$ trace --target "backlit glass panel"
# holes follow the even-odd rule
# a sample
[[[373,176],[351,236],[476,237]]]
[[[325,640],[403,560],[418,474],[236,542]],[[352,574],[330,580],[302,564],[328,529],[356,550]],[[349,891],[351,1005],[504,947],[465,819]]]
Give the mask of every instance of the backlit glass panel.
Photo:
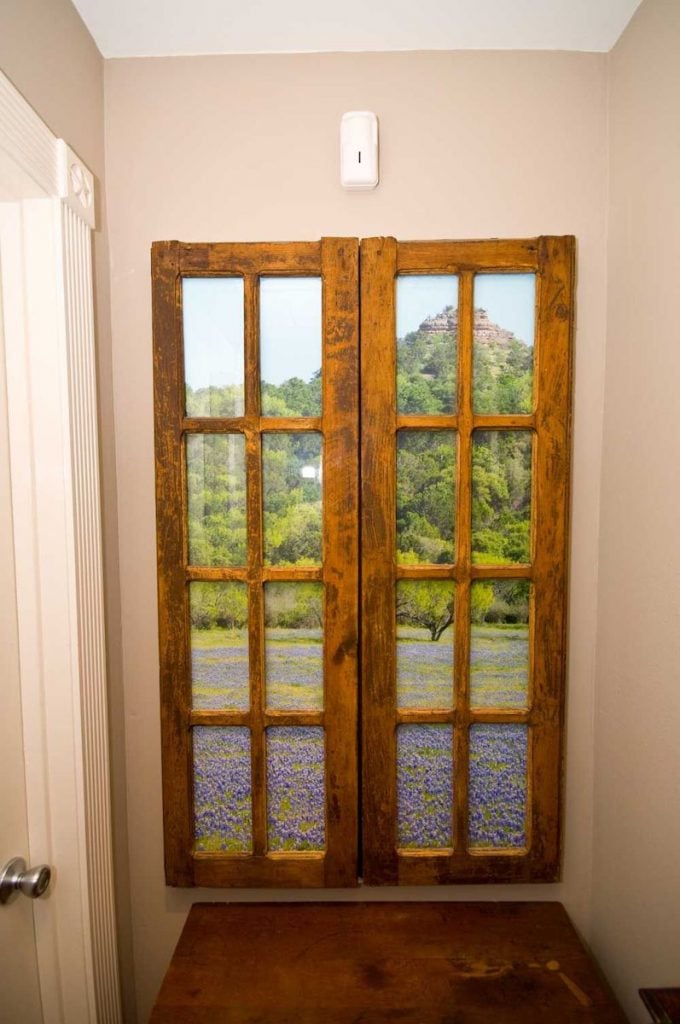
[[[281,433],[264,434],[262,440],[264,523],[264,556],[266,564],[290,566],[320,564],[322,556],[322,437],[316,432]]]
[[[471,584],[470,699],[473,707],[523,708],[528,705],[530,585],[526,580],[478,580]]]
[[[396,589],[397,639],[396,655],[397,677],[397,703],[400,708],[451,708],[453,703],[453,675],[454,651],[453,644],[454,584],[447,580],[399,580]]]
[[[473,374],[473,407],[476,414],[510,414],[531,413],[533,406],[534,339],[535,299],[535,274],[477,274],[474,281]]]
[[[315,726],[287,727],[267,728],[267,806],[268,846],[271,851],[290,851],[323,850],[325,840],[324,729]]]
[[[246,583],[231,582],[191,582],[189,589],[190,601],[192,706],[197,709],[247,710],[249,703],[248,595]]]
[[[456,412],[458,315],[458,278],[454,275],[403,275],[396,278],[397,409],[399,413],[450,414]]]
[[[396,513],[397,545],[397,560],[403,564],[426,563],[454,563],[455,525],[456,436],[454,431],[402,430],[397,433],[397,504]]]
[[[270,582],[265,584],[265,638],[266,698],[267,706],[276,710],[321,710],[323,706],[323,584],[316,582]]]
[[[469,780],[469,842],[471,847],[520,848],[526,845],[527,778],[527,745],[528,727],[524,724],[495,724],[477,723],[470,727]]]
[[[244,290],[243,279],[238,277],[184,277],[182,281],[182,299],[184,366],[186,388],[185,399],[187,415],[196,417],[209,416],[237,417],[244,413]]]
[[[260,281],[260,308],[259,312],[260,334],[261,406],[264,416],[321,416],[321,399],[322,282],[319,277],[263,277]]]
[[[409,724],[397,726],[397,795],[398,817],[398,846],[402,848],[434,848],[451,847],[453,839],[452,816],[453,794],[453,731],[450,725]]]
[[[532,433],[524,430],[491,430],[473,432],[472,471],[472,561],[477,564],[507,564],[528,563],[531,559],[531,511]]]
[[[237,853],[252,852],[252,825],[250,731],[244,727],[195,726],[193,730],[195,843],[197,852],[226,852]]]
[[[188,434],[186,441],[186,456],[188,499],[188,535],[190,564],[198,566],[242,566],[246,564],[246,490],[244,437],[240,434]]]

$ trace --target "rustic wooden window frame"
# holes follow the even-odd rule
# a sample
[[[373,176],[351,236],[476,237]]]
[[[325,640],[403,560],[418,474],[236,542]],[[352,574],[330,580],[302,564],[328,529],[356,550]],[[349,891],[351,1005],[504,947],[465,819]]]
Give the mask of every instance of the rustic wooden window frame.
[[[166,880],[170,885],[346,887],[362,881],[372,885],[555,881],[560,865],[562,745],[565,677],[574,238],[552,236],[526,240],[454,242],[397,242],[394,238],[325,239],[315,243],[155,243],[152,248],[159,623],[165,860]],[[258,278],[268,274],[323,278],[323,417],[260,417],[259,388]],[[514,272],[537,274],[534,411],[526,415],[474,415],[472,408],[473,281],[476,272]],[[395,376],[395,281],[398,274],[457,274],[459,278],[458,400],[455,416],[397,415]],[[244,280],[246,377],[244,417],[186,417],[184,410],[181,277],[241,276]],[[263,567],[260,442],[262,432],[320,430],[324,437],[324,557],[322,569]],[[456,563],[452,566],[397,566],[395,558],[396,433],[403,429],[456,429],[458,438]],[[533,432],[532,564],[495,567],[471,564],[471,446],[474,429],[528,429]],[[237,433],[245,434],[250,558],[246,569],[189,567],[187,558],[184,438],[189,433]],[[533,583],[531,696],[529,710],[469,709],[469,586],[474,579],[526,579]],[[264,711],[263,582],[299,579],[326,582],[324,666],[326,679],[324,712]],[[455,706],[451,712],[396,710],[394,586],[400,578],[455,579]],[[251,707],[247,713],[191,710],[188,585],[193,580],[241,580],[249,585]],[[253,855],[194,853],[191,728],[198,724],[247,725],[252,729],[253,815]],[[474,722],[521,722],[529,725],[528,846],[521,850],[467,850],[468,730]],[[323,725],[326,731],[326,850],[321,853],[267,853],[264,728],[273,725]],[[453,724],[455,765],[454,846],[442,852],[397,849],[396,728],[401,722],[445,722]],[[357,645],[359,610],[363,622],[361,721],[362,861],[359,866],[359,806]],[[359,391],[359,309],[361,313],[361,395]],[[359,451],[361,460],[361,510],[359,504]]]
[[[166,881],[171,885],[340,887],[357,885],[358,808],[357,747],[358,464],[358,240],[324,239],[317,243],[217,244],[156,243],[152,247],[159,623],[164,832]],[[264,275],[322,277],[322,369],[323,406],[321,417],[264,417],[260,415],[258,280]],[[182,277],[243,277],[245,306],[245,415],[237,418],[186,417],[182,328]],[[323,510],[323,567],[264,567],[262,547],[262,467],[260,451],[262,433],[316,431],[324,436]],[[248,566],[243,568],[190,567],[188,557],[184,439],[189,433],[236,433],[245,436],[248,540]],[[264,687],[264,586],[265,581],[322,580],[325,585],[324,666],[324,710],[317,712],[266,710]],[[192,581],[240,580],[249,590],[250,709],[246,712],[191,709],[188,584]],[[191,728],[197,725],[246,726],[251,730],[253,854],[195,853],[193,830]],[[273,726],[322,726],[325,731],[326,797],[326,844],[324,852],[267,852],[265,728]]]
[[[492,882],[553,881],[558,878],[560,857],[562,742],[565,674],[574,238],[567,236],[527,240],[451,242],[398,242],[391,237],[362,240],[361,308],[362,312],[361,396],[362,408],[362,623],[371,622],[371,638],[362,648],[363,876],[368,885],[405,885]],[[534,374],[534,411],[526,415],[475,415],[472,408],[473,286],[475,273],[504,272],[535,272],[537,281]],[[458,334],[458,399],[456,415],[396,415],[395,281],[398,274],[457,274],[459,279]],[[458,466],[455,564],[451,566],[396,565],[396,434],[403,429],[456,429],[458,437]],[[506,566],[474,565],[471,561],[472,434],[481,429],[529,429],[533,435],[531,535],[533,558],[531,564]],[[469,708],[470,586],[473,579],[526,579],[532,583],[531,692],[527,711]],[[455,579],[454,655],[455,705],[451,712],[396,710],[395,591],[397,579]],[[470,726],[475,723],[525,723],[529,726],[527,847],[519,850],[468,850],[468,738]],[[398,850],[397,841],[396,730],[400,723],[450,723],[454,730],[454,781],[453,848],[446,850]]]

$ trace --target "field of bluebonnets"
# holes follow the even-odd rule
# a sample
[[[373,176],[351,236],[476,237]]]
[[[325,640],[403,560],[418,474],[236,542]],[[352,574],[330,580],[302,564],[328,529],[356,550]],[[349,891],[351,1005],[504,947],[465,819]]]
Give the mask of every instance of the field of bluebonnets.
[[[271,850],[317,849],[323,846],[324,824],[323,740],[321,729],[288,727],[268,731],[268,831]],[[470,844],[476,846],[514,847],[523,845],[526,792],[526,729],[515,725],[475,725],[470,735]],[[246,729],[203,727],[194,731],[196,767],[195,790],[197,849],[240,851],[251,848],[249,737]],[[398,840],[402,847],[441,847],[450,846],[453,796],[452,735],[450,726],[423,725],[401,726],[398,735]],[[528,625],[473,625],[471,645],[471,701],[478,707],[523,707],[527,702]],[[301,709],[322,706],[322,647],[320,630],[267,629],[267,693],[269,707]],[[449,628],[436,643],[421,629],[400,627],[398,645],[398,690],[400,707],[425,708],[450,707],[453,699],[453,631]],[[194,690],[196,706],[219,708],[247,708],[247,635],[214,629],[193,631]]]
[[[398,561],[408,564],[452,561],[455,537],[455,437],[452,431],[402,431],[398,445],[397,518]],[[505,564],[529,560],[531,450],[527,431],[476,433],[473,454],[472,535],[474,563]],[[264,445],[264,536],[266,561],[273,565],[318,564],[321,554],[321,463],[320,434],[271,434]],[[472,588],[470,699],[472,707],[522,708],[528,702],[529,590],[525,581],[477,581]],[[265,589],[266,701],[272,709],[321,709],[323,704],[322,586],[315,583],[269,583]],[[454,699],[453,586],[447,581],[401,581],[397,594],[397,701],[400,708],[450,708]],[[190,562],[200,565],[245,565],[246,523],[245,474],[241,441],[234,436],[197,439],[188,452]],[[200,708],[246,709],[249,703],[246,585],[232,582],[191,584],[193,706]],[[526,726],[477,724],[470,731],[469,836],[472,846],[517,847],[525,844],[527,737]],[[313,727],[281,727],[267,731],[268,842],[271,850],[320,849],[324,844],[323,730]],[[196,849],[242,852],[251,849],[250,738],[246,728],[194,728]],[[398,728],[398,843],[406,848],[447,847],[452,842],[453,758],[451,726],[415,724]],[[492,333],[475,351],[475,408],[487,412],[525,411],[530,404],[531,354],[520,340]],[[444,412],[452,374],[440,372],[451,351],[451,335],[426,329],[399,340],[399,404],[401,412]],[[317,373],[308,383],[296,379],[262,387],[270,415],[318,414],[320,378]],[[197,414],[232,414],[236,398],[227,387],[187,393],[187,409]]]
[[[275,727],[267,730],[267,816],[269,849],[275,851],[323,849],[325,842],[324,740],[322,727]]]
[[[475,847],[517,848],[525,845],[527,742],[527,727],[523,725],[476,724],[471,727],[469,765],[469,846]],[[438,848],[451,846],[452,840],[453,777],[452,730],[449,725],[411,724],[398,727],[397,746],[398,843],[403,848]]]
[[[194,773],[194,809],[196,849],[201,852],[249,852],[252,846],[252,826],[250,740],[249,730],[243,727],[221,728],[209,726],[198,726],[193,729]]]

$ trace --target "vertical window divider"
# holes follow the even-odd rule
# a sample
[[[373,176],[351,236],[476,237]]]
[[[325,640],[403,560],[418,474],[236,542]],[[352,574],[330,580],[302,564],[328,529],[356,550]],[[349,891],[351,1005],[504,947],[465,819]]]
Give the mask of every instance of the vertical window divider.
[[[459,851],[467,849],[468,815],[469,706],[470,656],[471,548],[472,440],[473,417],[472,402],[473,338],[474,305],[473,300],[474,273],[462,270],[459,274],[458,357],[458,447],[459,471],[457,492],[456,539],[456,558],[458,578],[455,594],[454,661],[454,677],[456,685],[456,694],[454,716],[454,850]]]
[[[157,542],[161,711],[163,726],[162,762],[163,770],[163,814],[166,839],[165,854],[166,878],[170,884],[185,886],[193,884],[192,851],[192,747],[188,700],[190,659],[185,621],[177,622],[175,609],[182,608],[186,620],[188,603],[185,570],[186,549],[183,515],[177,514],[166,518]],[[182,357],[182,296],[178,242],[170,241],[153,244],[153,277],[155,300],[153,312],[154,335],[159,341],[154,351],[156,478],[157,506],[180,510],[184,507],[183,441],[181,425],[184,413]]]
[[[257,274],[246,274],[244,279],[245,325],[245,406],[246,422],[259,424],[257,429],[246,429],[246,467],[247,489],[249,636],[250,704],[253,837],[253,852],[256,857],[265,856],[267,847],[266,762],[264,719],[265,712],[263,587],[262,580],[263,550],[261,439],[259,426],[260,408],[259,279]]]
[[[383,237],[291,243],[154,243],[152,251],[158,581],[165,877],[169,885],[332,888],[359,884],[396,885],[558,880],[560,865],[569,492],[571,348],[575,240],[569,236],[519,240],[405,242]],[[513,400],[495,400],[492,370],[506,363],[479,358],[478,373],[488,370],[489,412],[481,398],[474,409],[475,274],[536,274],[533,413],[502,412]],[[322,280],[322,411],[317,416],[316,370],[313,391],[272,406],[263,417],[260,340],[260,281],[271,276]],[[265,580],[294,585],[308,580],[323,588],[323,708],[266,709]],[[532,431],[531,564],[516,564],[490,541],[472,545],[474,431]],[[281,561],[265,565],[265,484],[270,495],[270,468],[263,466],[263,442],[302,431],[322,435],[322,555],[281,554]],[[475,619],[488,593],[473,594],[473,580],[522,580],[531,582],[528,643],[529,707],[495,698],[497,665],[483,647],[495,630],[472,632],[473,596]],[[424,688],[397,706],[396,580],[454,581],[454,620],[448,650],[413,648],[413,683]],[[458,276],[457,409],[451,410],[440,396],[453,372],[454,357],[426,335],[451,331],[454,296],[441,301],[443,320],[414,301],[405,323],[421,324],[412,338],[402,330],[420,385],[397,409],[397,277]],[[450,481],[434,496],[427,493],[429,465],[411,467],[422,502],[412,507],[440,534],[413,532],[412,554],[397,565],[397,442],[399,431],[456,432],[457,463],[433,450],[433,479]],[[300,833],[269,844],[269,831],[298,813],[268,793],[268,775],[277,774],[272,793],[306,787],[306,762],[293,765],[292,780],[279,787],[277,759],[268,768],[267,725],[288,727],[293,746],[309,726],[317,776],[322,729],[325,840],[307,835],[320,816],[319,789],[310,790],[316,810],[299,812]],[[479,814],[494,816],[499,799],[511,804],[526,774],[526,843],[481,845],[476,832]],[[509,742],[527,723],[527,767],[504,755],[491,764],[480,735],[470,756],[471,729],[475,723],[497,724]],[[219,281],[193,320],[186,278],[241,278],[244,302],[221,314]],[[202,645],[192,638],[191,581],[202,583],[195,592],[216,603],[226,581],[241,581],[235,606],[211,604],[200,622],[217,631]],[[422,725],[429,738],[412,763],[396,762],[399,725]],[[502,505],[527,476],[524,460],[505,481],[490,457],[488,491]],[[188,434],[222,436],[200,482],[199,453],[186,452]],[[412,843],[399,826],[412,814],[437,821],[438,834]],[[238,765],[232,774],[231,752],[204,761],[195,736],[220,746],[238,739]],[[225,680],[214,671],[192,674],[192,657],[207,649],[224,673],[235,660],[239,668]],[[240,440],[237,470],[219,454],[230,434],[245,440],[245,514]],[[287,346],[298,346],[295,317],[278,335],[276,358],[286,371]],[[223,796],[248,831],[243,841],[227,817],[211,819]],[[302,461],[291,476],[272,472],[279,490],[311,477]],[[361,758],[357,759],[358,711],[357,640],[361,622]],[[198,532],[226,528],[226,547],[210,539],[193,549],[194,525]],[[516,623],[494,589],[491,623]],[[438,525],[455,505],[454,554]],[[242,686],[248,667],[249,709],[231,700],[233,686]],[[399,617],[414,627],[406,640],[427,636],[416,613]],[[246,776],[248,756],[234,727],[250,730],[250,793]],[[300,484],[316,525],[318,489]],[[500,509],[492,529],[498,534],[516,521]],[[493,345],[513,341],[503,321],[503,335],[479,335]],[[441,822],[453,827],[453,845],[438,843]],[[281,516],[293,532],[294,522],[294,494]],[[244,584],[247,590],[249,654],[244,648]],[[195,359],[210,350],[207,380]],[[496,792],[495,778],[508,779],[512,793]],[[473,547],[491,554],[473,565]],[[188,527],[196,564],[188,565]],[[425,797],[419,805],[402,783]],[[192,295],[214,286],[191,284]],[[242,329],[245,373],[240,377]],[[456,473],[456,498],[447,488]],[[453,800],[447,778],[453,766]],[[319,551],[316,531],[309,551]]]
[[[547,877],[553,877],[559,865],[561,841],[561,787],[567,611],[567,569],[569,526],[572,356],[570,343],[573,318],[574,241],[572,237],[544,237],[539,240],[537,347],[535,372],[537,377],[536,428],[534,455],[534,522],[542,521],[544,529],[535,532],[533,556],[534,605],[533,629],[540,642],[534,646],[529,757],[530,767],[528,803],[531,817],[528,824],[533,854]]]
[[[326,830],[325,875],[327,885],[350,886],[357,885],[358,835],[357,721],[358,717],[357,669],[358,661],[359,545],[358,540],[359,499],[359,478],[357,462],[352,456],[359,444],[358,405],[359,401],[358,304],[359,246],[356,238],[323,238],[321,244],[321,272],[323,284],[322,349],[323,517],[324,649],[325,680],[335,678],[335,685],[324,687],[324,734],[326,765]]]
[[[397,244],[395,238],[372,238],[361,242],[361,371],[362,387],[361,400],[362,574],[362,623],[365,630],[370,622],[376,638],[362,639],[362,723],[362,784],[364,819],[372,825],[363,832],[363,876],[366,884],[396,884],[398,880],[397,831],[396,738],[395,570],[394,557],[396,534],[396,425],[395,280],[397,272]]]

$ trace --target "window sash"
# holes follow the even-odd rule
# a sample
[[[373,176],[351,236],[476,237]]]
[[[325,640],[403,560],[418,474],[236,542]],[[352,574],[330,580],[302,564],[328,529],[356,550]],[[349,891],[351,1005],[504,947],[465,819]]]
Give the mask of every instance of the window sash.
[[[473,882],[550,881],[558,879],[560,855],[562,732],[564,702],[567,559],[570,441],[571,350],[574,238],[544,237],[532,240],[460,242],[398,242],[392,238],[363,239],[361,249],[362,379],[362,622],[365,630],[362,651],[363,880],[378,885]],[[524,415],[477,415],[472,407],[473,279],[477,271],[530,271],[537,275],[537,309],[534,364],[534,412]],[[398,274],[457,274],[459,278],[458,337],[458,402],[456,416],[398,415],[396,409],[395,281]],[[396,430],[408,427],[458,431],[458,464],[455,566],[397,566],[396,562]],[[498,567],[471,564],[472,433],[482,429],[531,429],[533,436],[532,499],[532,563]],[[469,699],[470,589],[473,579],[523,578],[533,583],[532,688],[528,710],[471,709]],[[455,656],[456,702],[451,712],[397,710],[395,583],[402,578],[455,579]],[[469,729],[474,723],[525,723],[529,726],[527,846],[520,850],[471,850],[467,848]],[[454,731],[454,848],[442,850],[398,850],[397,840],[396,728],[406,722],[452,723]]]
[[[357,885],[357,753],[358,435],[358,240],[326,238],[319,243],[213,244],[155,243],[152,252],[154,307],[154,356],[161,716],[166,881],[171,885],[346,886]],[[261,417],[260,410],[258,278],[265,275],[322,277],[323,409],[322,417]],[[182,331],[182,276],[243,276],[245,288],[245,414],[239,418],[186,417]],[[324,439],[326,471],[323,476],[323,563],[321,569],[263,566],[261,436],[266,432],[320,430]],[[187,560],[187,502],[183,447],[187,434],[242,432],[246,446],[248,560],[245,568],[191,567]],[[277,712],[265,709],[263,583],[268,580],[289,581],[321,578],[326,584],[324,644],[325,704],[322,712],[297,711]],[[250,710],[243,712],[192,709],[188,585],[193,580],[235,580],[247,582],[249,597],[249,640]],[[237,855],[195,852],[192,780],[192,729],[197,725],[247,726],[251,729],[253,853]],[[265,729],[271,725],[322,725],[325,731],[325,850],[320,852],[267,853]]]
[[[358,239],[323,239],[318,243],[216,244],[155,243],[152,251],[161,708],[166,881],[172,885],[337,887],[357,885],[360,872],[368,885],[556,880],[559,872],[564,697],[574,238],[545,237],[531,240],[466,242],[400,242],[388,237],[362,240],[360,280]],[[321,417],[262,417],[259,404],[258,277],[269,274],[323,278],[323,412]],[[473,280],[477,271],[536,273],[537,285],[533,413],[481,416],[472,410]],[[458,402],[454,416],[397,414],[395,378],[395,281],[397,274],[457,274],[459,279]],[[245,285],[245,411],[241,418],[185,416],[181,277],[243,276]],[[262,432],[319,430],[325,439],[323,568],[264,566],[262,560],[262,468],[259,454]],[[481,429],[532,431],[532,563],[499,567],[471,564],[471,435]],[[187,502],[183,447],[188,434],[241,432],[246,440],[249,555],[245,568],[191,567],[187,560]],[[396,564],[396,433],[403,428],[457,431],[456,532],[455,564],[431,566]],[[325,705],[323,712],[275,712],[264,709],[263,585],[266,580],[322,580],[327,584],[324,645]],[[474,579],[526,579],[533,585],[531,699],[528,710],[469,708],[470,588]],[[450,712],[396,709],[395,586],[399,579],[454,579],[456,703]],[[191,707],[188,585],[195,580],[240,580],[248,585],[251,707],[247,712],[198,710]],[[266,852],[266,773],[263,729],[272,724],[324,725],[326,738],[326,848],[322,853],[271,853]],[[252,728],[253,854],[194,853],[191,729],[204,724]],[[519,851],[467,849],[469,727],[481,723],[525,723],[529,726],[527,847]],[[397,849],[396,727],[409,722],[450,722],[454,733],[454,844],[445,851]],[[357,640],[359,609],[359,517],[361,521],[362,706],[362,867],[358,867]],[[361,313],[361,397],[359,393],[359,309]],[[358,445],[361,451],[361,512],[359,508]]]

